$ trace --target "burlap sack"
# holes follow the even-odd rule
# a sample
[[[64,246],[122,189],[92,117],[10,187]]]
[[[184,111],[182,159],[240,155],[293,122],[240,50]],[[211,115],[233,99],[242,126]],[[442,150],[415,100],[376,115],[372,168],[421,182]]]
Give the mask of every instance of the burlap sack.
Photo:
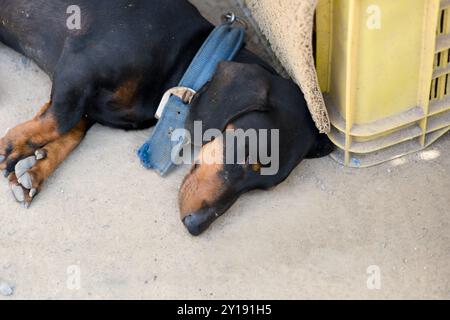
[[[329,133],[330,129],[330,122],[324,99],[319,86],[313,54],[313,49],[312,38],[314,22],[314,15],[318,0],[246,0],[245,2],[251,11],[253,16],[263,33],[269,41],[273,50],[287,71],[294,80],[301,88],[304,94],[314,121],[321,133]]]

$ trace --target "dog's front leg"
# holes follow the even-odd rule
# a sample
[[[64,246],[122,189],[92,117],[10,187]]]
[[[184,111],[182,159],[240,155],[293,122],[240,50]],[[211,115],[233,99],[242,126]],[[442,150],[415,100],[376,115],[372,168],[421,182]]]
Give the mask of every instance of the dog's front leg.
[[[42,183],[59,165],[81,141],[90,125],[89,121],[86,117],[86,108],[94,93],[92,86],[92,82],[87,73],[82,71],[90,69],[82,67],[82,63],[77,63],[75,68],[66,62],[55,74],[50,102],[43,107],[33,119],[17,126],[9,131],[0,141],[0,169],[9,180],[16,199],[23,204],[28,205],[41,187]]]
[[[17,163],[26,158],[33,155],[39,149],[56,140],[73,129],[82,119],[86,112],[86,106],[92,94],[89,84],[92,83],[84,77],[80,79],[81,72],[68,71],[58,73],[55,78],[51,96],[51,101],[44,106],[33,119],[19,125],[8,131],[4,137],[0,140],[0,171],[4,171],[6,177],[13,172]]]

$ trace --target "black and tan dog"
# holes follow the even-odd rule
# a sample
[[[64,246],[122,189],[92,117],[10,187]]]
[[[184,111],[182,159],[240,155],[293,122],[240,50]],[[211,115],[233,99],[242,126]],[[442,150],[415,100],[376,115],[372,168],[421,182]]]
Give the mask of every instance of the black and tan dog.
[[[0,169],[4,171],[17,200],[28,206],[42,188],[42,184],[77,146],[94,123],[127,130],[144,129],[155,124],[154,114],[164,91],[177,85],[198,50],[213,28],[187,0],[0,0],[0,42],[32,59],[51,77],[53,84],[50,100],[33,119],[10,130],[0,141]],[[261,176],[259,166],[206,164],[202,163],[195,165],[183,183],[179,196],[182,221],[193,235],[198,235],[231,206],[241,194],[254,189],[267,189],[281,183],[303,159],[324,156],[331,152],[332,147],[325,135],[319,135],[310,116],[302,93],[294,83],[279,76],[255,55],[244,49],[238,55],[234,62],[222,63],[213,78],[194,99],[190,121],[202,120],[205,128],[271,129],[280,129],[280,169],[277,175]],[[67,27],[67,7],[75,4],[81,8],[81,29],[71,30]],[[223,156],[226,144],[216,139],[203,146],[202,152]],[[36,154],[37,161],[26,164],[20,162]]]

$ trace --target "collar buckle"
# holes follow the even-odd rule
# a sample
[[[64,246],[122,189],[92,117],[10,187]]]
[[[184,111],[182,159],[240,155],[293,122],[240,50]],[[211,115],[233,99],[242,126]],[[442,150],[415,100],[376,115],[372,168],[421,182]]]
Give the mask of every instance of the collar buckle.
[[[182,87],[178,86],[180,87],[175,87],[170,89],[165,92],[159,105],[157,111],[155,115],[155,118],[159,120],[160,119],[169,100],[172,96],[175,96],[181,99],[184,104],[190,105],[193,99],[197,92],[194,90],[190,88],[186,87]]]

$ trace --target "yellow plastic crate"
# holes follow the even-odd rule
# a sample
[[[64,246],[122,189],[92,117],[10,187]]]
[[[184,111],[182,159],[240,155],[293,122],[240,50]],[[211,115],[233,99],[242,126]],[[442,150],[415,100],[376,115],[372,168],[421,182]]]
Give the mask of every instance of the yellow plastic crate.
[[[317,15],[317,67],[321,87],[326,99],[332,123],[331,139],[339,148],[332,156],[343,164],[353,167],[366,167],[379,164],[426,148],[450,130],[450,0],[319,0]]]

